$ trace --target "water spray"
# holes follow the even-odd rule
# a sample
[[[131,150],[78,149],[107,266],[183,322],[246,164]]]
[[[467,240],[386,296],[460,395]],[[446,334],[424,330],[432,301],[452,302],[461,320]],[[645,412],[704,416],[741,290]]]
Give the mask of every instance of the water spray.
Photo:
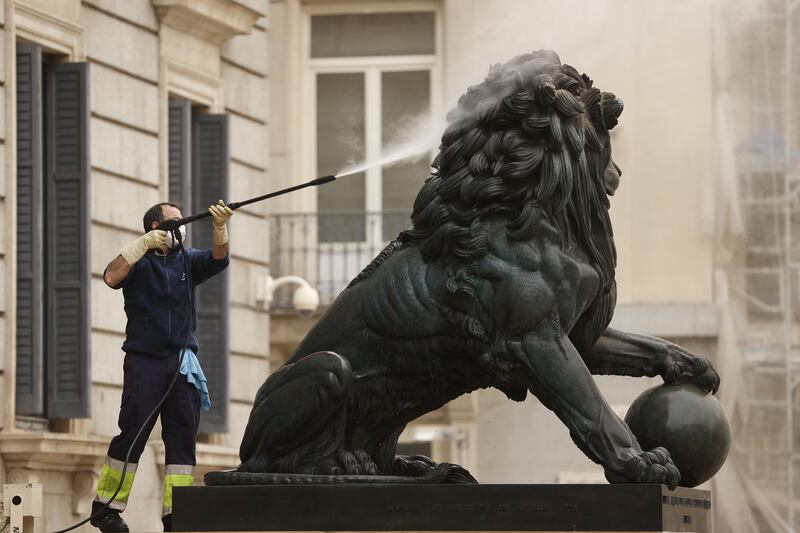
[[[238,202],[232,202],[227,205],[231,210],[235,210],[243,206],[285,194],[308,187],[322,185],[333,181],[338,178],[352,175],[376,166],[388,166],[426,152],[430,150],[431,139],[425,138],[419,141],[393,148],[380,158],[375,160],[370,160],[343,168],[337,174],[319,177],[307,182],[260,196]],[[164,220],[156,229],[167,231],[175,231],[182,225],[188,224],[197,220],[211,216],[210,212],[207,211],[184,218]]]
[[[360,163],[347,166],[337,173],[335,177],[342,177],[365,171],[370,168],[377,166],[391,166],[399,162],[409,160],[416,160],[411,156],[419,156],[424,153],[429,152],[433,143],[432,136],[428,136],[420,140],[410,143],[392,147],[383,151],[385,152],[380,158],[368,160]]]

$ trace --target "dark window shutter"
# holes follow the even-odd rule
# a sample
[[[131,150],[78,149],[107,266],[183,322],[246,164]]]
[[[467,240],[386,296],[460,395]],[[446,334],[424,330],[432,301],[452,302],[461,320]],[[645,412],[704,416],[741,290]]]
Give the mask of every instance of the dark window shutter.
[[[36,45],[19,43],[16,50],[17,140],[17,222],[16,226],[17,248],[16,347],[16,413],[24,415],[44,415],[43,386],[43,262],[42,182],[41,49]]]
[[[197,308],[198,316],[197,335],[200,347],[198,357],[208,380],[212,409],[201,417],[200,432],[227,432],[228,408],[228,292],[227,275],[218,275],[205,282],[197,291]],[[192,150],[193,212],[197,213],[206,211],[209,205],[227,197],[228,185],[228,121],[226,115],[198,114],[193,119]],[[206,220],[192,226],[193,244],[196,248],[207,249],[212,247],[211,223]]]
[[[179,204],[185,216],[189,215],[192,209],[191,197],[191,101],[180,98],[170,98],[169,102],[168,135],[168,197],[170,202]]]
[[[89,417],[90,374],[89,243],[90,216],[89,209],[89,121],[88,64],[84,63],[50,64],[45,69],[45,157],[47,241],[47,269],[48,296],[46,324],[47,414],[49,418]]]

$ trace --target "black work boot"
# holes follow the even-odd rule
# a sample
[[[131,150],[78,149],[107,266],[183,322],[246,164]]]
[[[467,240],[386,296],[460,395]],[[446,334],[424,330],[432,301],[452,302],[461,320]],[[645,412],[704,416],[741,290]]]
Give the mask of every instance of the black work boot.
[[[120,515],[119,511],[107,509],[96,516],[93,516],[90,521],[91,525],[100,529],[101,533],[129,533],[129,527]]]
[[[172,513],[162,516],[163,531],[166,532],[171,532],[172,530]]]

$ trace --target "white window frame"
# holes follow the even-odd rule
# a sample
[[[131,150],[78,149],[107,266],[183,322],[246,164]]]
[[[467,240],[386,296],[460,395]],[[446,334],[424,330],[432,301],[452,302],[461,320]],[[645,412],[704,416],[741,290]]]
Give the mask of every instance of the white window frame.
[[[301,145],[301,172],[303,176],[314,177],[317,170],[316,105],[316,82],[318,74],[339,73],[364,73],[365,89],[365,156],[368,161],[381,156],[382,115],[381,110],[382,72],[429,71],[432,128],[442,113],[441,103],[442,97],[441,59],[443,43],[441,30],[442,20],[441,5],[437,2],[414,2],[392,3],[385,2],[369,5],[367,10],[363,4],[347,3],[332,5],[310,5],[305,7],[301,27],[301,56],[303,64],[303,109],[301,129],[301,138],[305,140]],[[430,12],[434,14],[435,54],[311,58],[311,17],[317,15],[346,14],[401,13],[406,12]],[[380,213],[383,209],[382,170],[379,166],[366,169],[365,184],[365,213]],[[372,246],[379,246],[384,242],[381,222],[371,228],[367,225],[366,243]],[[316,190],[310,188],[304,202],[315,212],[319,211]],[[334,173],[340,169],[329,169]]]

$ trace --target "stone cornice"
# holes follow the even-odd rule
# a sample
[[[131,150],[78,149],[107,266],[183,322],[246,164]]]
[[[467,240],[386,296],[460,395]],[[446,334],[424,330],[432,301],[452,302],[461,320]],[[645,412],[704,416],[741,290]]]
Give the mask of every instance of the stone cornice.
[[[0,453],[5,464],[6,474],[6,483],[19,483],[42,482],[44,476],[52,472],[62,472],[71,477],[71,508],[74,515],[85,515],[89,513],[99,471],[107,453],[109,439],[105,437],[65,433],[12,431],[0,431]]]
[[[232,0],[152,0],[153,5],[162,24],[168,25],[178,30],[195,36],[219,45],[236,35],[248,34],[262,14]]]
[[[71,472],[99,470],[106,455],[109,439],[95,436],[42,432],[0,432],[0,451],[7,469]]]

